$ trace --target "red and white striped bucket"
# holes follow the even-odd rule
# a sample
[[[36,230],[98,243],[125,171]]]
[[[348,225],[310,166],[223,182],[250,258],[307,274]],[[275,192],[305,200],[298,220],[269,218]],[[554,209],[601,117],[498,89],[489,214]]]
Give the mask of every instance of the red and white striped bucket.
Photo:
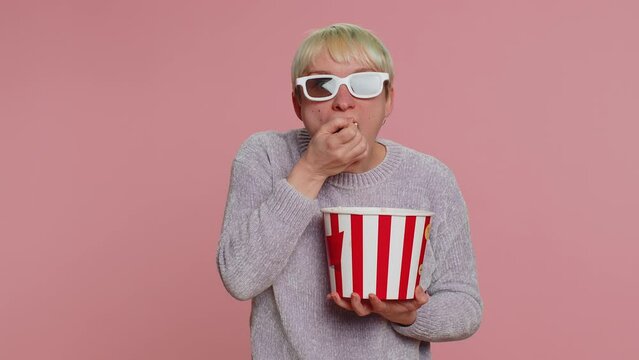
[[[353,291],[365,299],[373,292],[378,298],[390,300],[401,299],[414,299],[414,289],[419,283],[426,246],[429,235],[432,212],[405,209],[337,207],[320,209],[324,216],[327,254],[331,291],[336,291],[342,297],[350,298]]]

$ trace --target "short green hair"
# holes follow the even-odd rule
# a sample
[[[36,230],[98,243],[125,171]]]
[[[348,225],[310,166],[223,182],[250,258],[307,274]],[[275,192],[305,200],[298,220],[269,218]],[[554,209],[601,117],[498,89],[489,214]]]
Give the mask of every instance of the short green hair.
[[[343,23],[338,23],[313,31],[302,43],[295,54],[291,69],[292,85],[294,92],[297,77],[305,76],[311,63],[322,51],[326,50],[333,60],[339,63],[356,61],[370,67],[376,71],[389,73],[389,84],[393,83],[393,66],[390,54],[381,41],[370,31],[353,24]]]

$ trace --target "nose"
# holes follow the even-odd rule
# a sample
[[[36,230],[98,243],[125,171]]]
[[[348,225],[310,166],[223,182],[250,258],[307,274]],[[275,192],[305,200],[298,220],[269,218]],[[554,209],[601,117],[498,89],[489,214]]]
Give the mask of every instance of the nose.
[[[345,84],[342,84],[338,90],[337,95],[333,99],[333,103],[332,108],[336,111],[346,111],[353,108],[355,105],[355,100],[349,91]]]

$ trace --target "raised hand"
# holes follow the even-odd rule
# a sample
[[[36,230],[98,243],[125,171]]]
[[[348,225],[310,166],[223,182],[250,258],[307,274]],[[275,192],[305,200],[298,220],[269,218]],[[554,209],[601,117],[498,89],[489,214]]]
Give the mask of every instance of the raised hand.
[[[287,178],[288,182],[300,192],[310,198],[315,198],[324,182],[329,177],[340,173],[356,162],[368,157],[369,145],[365,138],[358,129],[358,125],[353,118],[339,117],[332,119],[320,127],[312,137],[308,147],[292,170]]]
[[[363,159],[367,156],[368,148],[368,144],[366,140],[359,130],[358,125],[353,118],[341,117],[337,117],[324,124],[312,137],[307,150],[303,155],[301,161],[306,162],[311,171],[319,176],[326,177],[332,176],[340,173],[353,163]]]

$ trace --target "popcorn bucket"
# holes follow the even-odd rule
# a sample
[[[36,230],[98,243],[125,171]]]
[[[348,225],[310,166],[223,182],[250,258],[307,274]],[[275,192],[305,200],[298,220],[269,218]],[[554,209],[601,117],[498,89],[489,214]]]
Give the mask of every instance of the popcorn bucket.
[[[369,293],[374,293],[379,299],[389,300],[414,299],[414,289],[419,283],[426,246],[429,235],[432,212],[406,209],[350,207],[321,208],[324,217],[328,266],[331,291],[336,291],[341,297],[350,298],[353,292],[359,294],[361,298],[367,299]]]

